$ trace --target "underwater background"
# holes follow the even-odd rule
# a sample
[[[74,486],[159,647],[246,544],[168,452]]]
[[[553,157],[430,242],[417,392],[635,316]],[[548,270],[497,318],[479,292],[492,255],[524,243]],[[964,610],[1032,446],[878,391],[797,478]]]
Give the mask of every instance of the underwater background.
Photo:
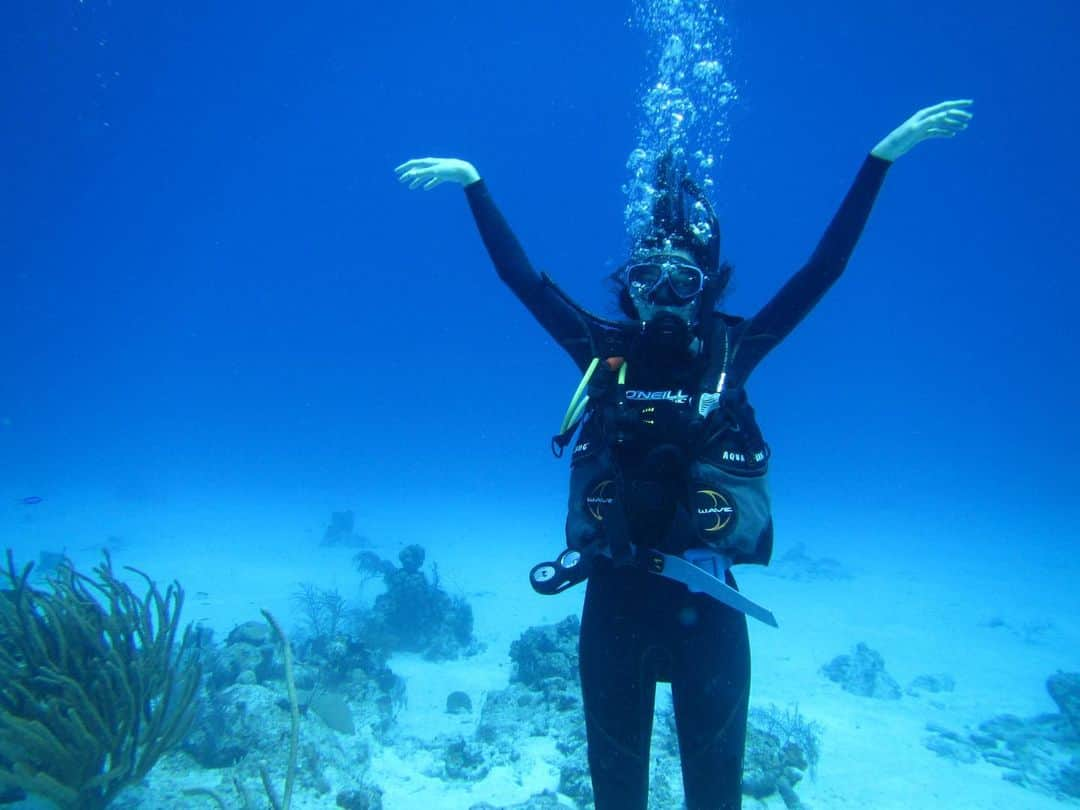
[[[392,168],[413,156],[457,156],[474,162],[534,262],[590,309],[614,312],[604,278],[625,256],[626,162],[640,132],[642,91],[655,76],[656,45],[627,2],[257,3],[14,0],[0,10],[4,122],[0,134],[0,537],[21,562],[62,550],[88,566],[107,545],[161,579],[227,565],[236,591],[285,605],[296,582],[265,579],[264,569],[317,547],[332,511],[355,510],[357,531],[386,550],[412,543],[514,586],[529,601],[528,568],[562,548],[567,470],[547,449],[579,375],[494,274],[459,189],[412,194],[397,183]],[[778,556],[797,547],[859,567],[930,577],[951,595],[948,604],[890,603],[897,626],[881,636],[928,660],[946,652],[904,616],[958,610],[1014,611],[1017,622],[1053,628],[1036,652],[1042,673],[1080,668],[1077,542],[1080,433],[1077,108],[1079,5],[1041,0],[1021,5],[952,0],[908,8],[849,0],[821,4],[722,2],[733,98],[724,110],[712,192],[735,282],[723,309],[750,316],[808,257],[870,147],[917,109],[947,98],[974,98],[974,124],[955,140],[924,144],[893,167],[846,273],[811,315],[757,371],[747,387],[770,447]],[[1007,703],[1014,659],[985,655]],[[951,637],[947,654],[982,657],[975,634]],[[860,622],[866,604],[850,604],[828,620]],[[346,587],[348,571],[327,570],[325,584]],[[1047,697],[1038,681],[1024,684],[1032,705]],[[443,564],[445,581],[466,576]]]

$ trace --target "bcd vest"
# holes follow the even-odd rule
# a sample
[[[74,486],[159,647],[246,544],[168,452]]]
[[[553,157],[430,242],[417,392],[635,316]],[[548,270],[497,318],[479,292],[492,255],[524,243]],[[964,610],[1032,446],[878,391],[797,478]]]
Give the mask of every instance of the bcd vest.
[[[767,477],[770,453],[743,388],[725,386],[732,352],[730,328],[718,318],[703,369],[693,387],[659,390],[636,386],[633,362],[624,368],[620,358],[610,358],[596,365],[588,384],[588,403],[578,439],[573,449],[566,537],[568,547],[579,549],[597,542],[615,551],[629,543],[678,555],[692,547],[705,547],[723,554],[732,564],[770,562],[773,531]],[[614,509],[621,509],[624,520],[612,520]]]

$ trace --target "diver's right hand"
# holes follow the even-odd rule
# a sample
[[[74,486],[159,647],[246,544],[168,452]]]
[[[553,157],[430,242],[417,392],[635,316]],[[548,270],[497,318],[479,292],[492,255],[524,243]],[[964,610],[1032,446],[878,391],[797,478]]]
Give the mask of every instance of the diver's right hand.
[[[433,158],[429,157],[409,160],[395,168],[399,181],[408,184],[410,189],[430,190],[445,182],[455,182],[463,186],[477,182],[481,176],[470,162],[454,158]]]

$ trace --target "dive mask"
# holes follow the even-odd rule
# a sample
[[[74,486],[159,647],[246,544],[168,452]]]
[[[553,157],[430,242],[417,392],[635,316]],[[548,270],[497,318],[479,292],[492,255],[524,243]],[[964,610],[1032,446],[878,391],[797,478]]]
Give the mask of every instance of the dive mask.
[[[680,299],[685,301],[693,298],[703,290],[705,281],[703,272],[693,264],[671,258],[658,258],[632,264],[627,267],[625,273],[625,282],[632,298],[645,299],[652,295],[666,282],[673,293]]]

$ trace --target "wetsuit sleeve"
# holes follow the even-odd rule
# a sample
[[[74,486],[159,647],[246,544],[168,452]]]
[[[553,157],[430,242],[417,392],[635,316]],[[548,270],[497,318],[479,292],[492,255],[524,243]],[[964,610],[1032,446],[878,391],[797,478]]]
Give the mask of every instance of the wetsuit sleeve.
[[[580,312],[574,309],[532,265],[515,235],[494,202],[483,179],[465,186],[465,193],[482,239],[499,276],[556,342],[566,350],[580,367],[586,367],[593,355],[589,328]]]
[[[866,223],[889,166],[890,162],[871,155],[866,159],[841,205],[807,263],[792,277],[758,313],[746,322],[736,362],[744,378],[771,349],[781,342],[812,309],[842,273]]]

